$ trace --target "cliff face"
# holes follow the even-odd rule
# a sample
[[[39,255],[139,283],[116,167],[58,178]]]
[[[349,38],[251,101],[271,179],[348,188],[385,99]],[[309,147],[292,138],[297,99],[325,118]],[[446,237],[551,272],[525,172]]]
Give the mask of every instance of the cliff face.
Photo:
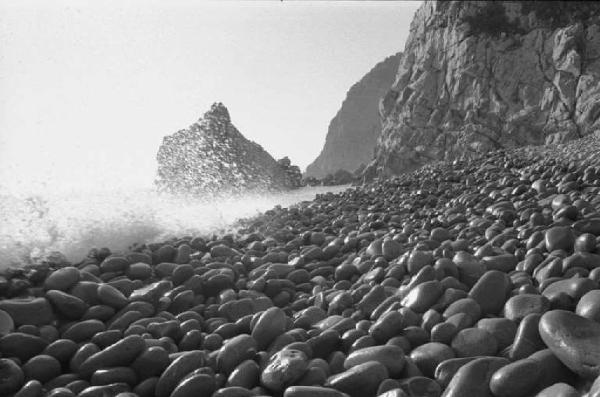
[[[393,82],[398,66],[400,54],[396,54],[379,63],[357,83],[351,87],[341,107],[335,117],[330,122],[325,144],[320,154],[306,169],[306,176],[322,178],[339,170],[354,171],[362,165],[368,164],[372,159],[377,138],[381,132],[381,123],[378,111],[378,104],[381,97],[386,93]]]
[[[297,166],[292,166],[287,158],[277,161],[258,144],[245,138],[233,125],[226,107],[220,103],[215,103],[197,123],[164,138],[157,155],[158,165],[158,175],[155,183],[159,189],[174,192],[199,193],[234,192],[249,190],[278,189],[298,187],[301,177],[300,171]]]
[[[384,176],[409,171],[431,160],[450,159],[499,148],[533,144],[562,142],[589,134],[599,127],[600,105],[600,2],[464,2],[454,1],[446,2],[428,1],[416,12],[394,83],[379,105],[383,130],[378,140],[374,158],[365,171],[365,177]]]

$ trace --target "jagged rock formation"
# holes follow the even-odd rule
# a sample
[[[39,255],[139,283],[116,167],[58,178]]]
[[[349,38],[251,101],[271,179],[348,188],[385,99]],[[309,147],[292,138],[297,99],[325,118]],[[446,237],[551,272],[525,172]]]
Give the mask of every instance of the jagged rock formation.
[[[298,187],[301,179],[300,170],[286,158],[277,161],[258,144],[245,138],[232,124],[228,110],[222,103],[215,103],[202,118],[187,129],[181,130],[164,138],[157,155],[158,165],[158,175],[155,183],[159,189],[173,192],[202,193],[239,192],[251,190],[280,189]]]
[[[305,175],[309,177],[323,178],[329,174],[333,174],[339,170],[354,172],[362,164],[367,165],[372,159],[377,138],[381,132],[381,123],[378,111],[378,104],[381,97],[386,93],[393,82],[398,66],[400,54],[396,54],[379,63],[358,82],[351,87],[341,107],[335,117],[330,122],[325,144],[319,156],[307,167]]]
[[[384,129],[378,140],[374,160],[363,173],[367,178],[402,173],[435,159],[450,159],[500,148],[543,143],[557,143],[587,135],[598,128],[600,113],[600,2],[560,2],[546,1],[528,2],[428,1],[416,12],[394,84],[379,105]]]

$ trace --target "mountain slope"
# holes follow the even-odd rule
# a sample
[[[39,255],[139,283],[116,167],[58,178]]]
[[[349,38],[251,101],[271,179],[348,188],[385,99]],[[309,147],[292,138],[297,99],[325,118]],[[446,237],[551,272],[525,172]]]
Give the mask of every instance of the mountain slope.
[[[426,1],[416,13],[394,83],[379,105],[383,128],[376,147],[375,158],[364,173],[367,178],[403,173],[435,159],[451,159],[501,148],[543,143],[558,143],[589,134],[600,126],[600,2],[524,2],[506,1],[492,2]]]
[[[373,158],[373,150],[381,130],[381,124],[378,111],[378,104],[380,99],[388,90],[394,79],[398,66],[400,54],[396,54],[379,63],[358,82],[351,87],[337,114],[331,121],[329,126],[325,144],[319,156],[307,167],[306,176],[322,178],[339,170],[354,171],[362,164],[366,165]]]

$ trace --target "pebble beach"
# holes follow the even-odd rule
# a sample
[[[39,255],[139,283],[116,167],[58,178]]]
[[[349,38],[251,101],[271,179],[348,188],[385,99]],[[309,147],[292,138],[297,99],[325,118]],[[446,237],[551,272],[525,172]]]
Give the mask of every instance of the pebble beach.
[[[566,144],[501,150],[472,158],[429,164],[411,173],[334,193],[319,194],[314,200],[272,208],[259,215],[237,221],[235,230],[228,234],[183,236],[158,243],[142,244],[127,252],[94,247],[82,261],[69,262],[58,257],[40,264],[9,268],[0,275],[0,396],[48,397],[249,397],[253,396],[330,397],[600,396],[600,132]]]

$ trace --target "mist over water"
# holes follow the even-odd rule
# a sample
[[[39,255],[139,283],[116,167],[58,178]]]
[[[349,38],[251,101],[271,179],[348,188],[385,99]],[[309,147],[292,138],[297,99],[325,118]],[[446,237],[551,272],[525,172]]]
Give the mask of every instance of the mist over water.
[[[210,236],[231,230],[237,219],[257,215],[277,205],[288,206],[301,201],[314,199],[316,194],[331,191],[344,191],[348,186],[326,187],[307,187],[287,192],[224,197],[184,197],[158,193],[152,188],[143,187],[111,189],[96,188],[51,190],[43,189],[36,191],[29,189],[20,191],[10,190],[0,185],[0,269],[5,267],[32,263],[55,251],[62,252],[70,262],[80,261],[93,248],[109,247],[113,252],[122,251],[137,243],[148,243],[188,235]]]

